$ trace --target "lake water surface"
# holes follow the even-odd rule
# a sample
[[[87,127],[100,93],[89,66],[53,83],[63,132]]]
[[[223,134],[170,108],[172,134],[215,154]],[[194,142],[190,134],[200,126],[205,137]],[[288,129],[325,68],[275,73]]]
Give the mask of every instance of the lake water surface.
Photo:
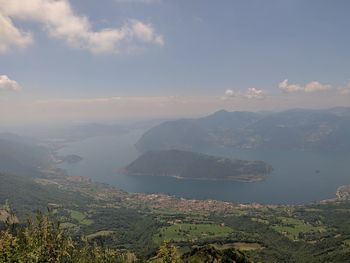
[[[264,182],[244,183],[229,181],[213,181],[181,180],[163,177],[132,177],[121,174],[117,171],[138,157],[139,153],[133,146],[144,131],[134,131],[126,135],[114,136],[96,137],[68,144],[60,150],[59,154],[77,154],[85,159],[81,162],[71,165],[63,165],[70,175],[80,175],[87,176],[96,181],[106,183],[130,192],[165,193],[181,197],[201,199],[214,199],[246,203],[253,202],[275,204],[291,204],[306,203],[335,197],[336,188],[345,184],[350,184],[350,153],[337,152],[278,151],[215,149],[211,150],[211,154],[250,160],[262,160],[272,165],[274,170]],[[321,171],[316,174],[316,170]]]

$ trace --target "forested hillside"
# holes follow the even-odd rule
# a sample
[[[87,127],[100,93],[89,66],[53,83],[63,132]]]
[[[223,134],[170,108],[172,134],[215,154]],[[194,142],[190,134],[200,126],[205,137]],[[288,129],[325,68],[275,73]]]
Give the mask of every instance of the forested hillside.
[[[280,112],[230,112],[222,110],[206,117],[195,119],[183,119],[165,122],[149,130],[136,144],[137,148],[142,152],[151,150],[170,149],[204,150],[213,147],[225,147],[243,149],[259,148],[280,149],[339,150],[350,150],[350,144],[347,136],[350,132],[350,108],[335,108],[326,110],[291,110]]]

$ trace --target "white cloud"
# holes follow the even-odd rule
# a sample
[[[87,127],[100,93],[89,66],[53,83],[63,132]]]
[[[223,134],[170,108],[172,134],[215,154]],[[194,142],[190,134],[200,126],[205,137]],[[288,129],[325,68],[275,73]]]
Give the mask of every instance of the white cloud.
[[[331,86],[322,84],[320,82],[316,81],[312,81],[308,83],[303,86],[298,84],[289,84],[288,79],[285,79],[285,80],[279,83],[279,88],[284,91],[289,93],[300,92],[312,93],[313,92],[327,91],[331,89]]]
[[[279,83],[279,88],[283,90],[283,91],[290,92],[297,92],[302,90],[302,87],[300,85],[290,84],[288,83],[288,79],[285,79],[285,80]]]
[[[32,42],[32,37],[30,33],[27,33],[20,30],[15,27],[10,18],[3,16],[0,12],[0,53],[4,53],[14,47],[24,48]]]
[[[338,91],[341,95],[350,95],[350,81],[344,86],[339,88]]]
[[[0,75],[0,90],[13,91],[20,91],[22,89],[20,85],[14,80],[12,80],[6,75]]]
[[[331,86],[329,85],[325,85],[320,83],[316,81],[313,81],[305,85],[304,90],[305,88],[305,92],[314,92],[325,91],[330,90]]]
[[[227,89],[225,92],[225,96],[232,97],[236,96],[236,92],[230,89]]]
[[[10,0],[0,0],[0,13],[4,17],[8,24],[12,25],[14,31],[22,33],[22,37],[27,36],[13,25],[12,19],[17,19],[25,21],[34,21],[42,24],[47,33],[52,37],[65,41],[70,47],[87,50],[93,53],[119,53],[127,50],[129,45],[153,44],[160,46],[164,45],[164,41],[162,36],[156,33],[154,28],[151,24],[136,20],[129,20],[119,27],[115,28],[107,28],[97,31],[93,30],[89,20],[86,16],[79,16],[75,14],[68,0]],[[3,38],[8,38],[4,33]]]
[[[131,29],[132,29],[130,34],[135,36],[137,38],[146,42],[154,43],[159,45],[162,46],[164,45],[164,41],[162,36],[158,35],[155,34],[154,30],[150,24],[146,24],[142,22],[135,20],[131,20]]]
[[[264,97],[264,95],[265,95],[263,90],[254,88],[249,88],[245,95],[249,99],[260,99]]]
[[[263,90],[254,88],[248,88],[247,90],[243,92],[238,90],[227,89],[225,92],[225,98],[237,98],[254,99],[261,99],[265,97],[265,93]]]

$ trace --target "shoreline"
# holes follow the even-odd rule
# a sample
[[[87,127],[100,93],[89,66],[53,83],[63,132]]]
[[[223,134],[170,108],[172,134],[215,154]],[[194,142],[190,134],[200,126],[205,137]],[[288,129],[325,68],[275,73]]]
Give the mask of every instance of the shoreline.
[[[137,177],[162,177],[173,178],[178,180],[191,181],[189,180],[198,181],[228,181],[232,182],[249,183],[259,182],[264,181],[267,179],[267,175],[255,175],[251,177],[244,178],[244,177],[241,178],[237,176],[236,178],[231,177],[229,178],[207,178],[185,177],[174,175],[164,175],[144,174],[135,174],[129,173],[126,171],[121,170],[120,172],[128,176]]]
[[[191,181],[189,180],[198,181],[207,181],[209,182],[222,181],[242,183],[247,183],[262,182],[268,179],[268,175],[261,175],[256,178],[243,179],[237,178],[218,179],[202,178],[185,178],[178,176],[162,176],[164,177],[173,178],[177,180],[186,181]],[[88,178],[88,176],[71,174],[65,169],[60,168],[60,163],[54,163],[50,170],[42,170],[42,172],[46,174],[47,178],[59,177],[61,178],[73,176],[80,176]],[[338,196],[338,190],[342,187],[347,185],[340,185],[334,193],[334,198],[329,198],[310,201],[299,203],[292,203],[282,204],[282,205],[293,206],[315,204],[319,204],[325,202],[334,202],[339,201]],[[125,169],[118,169],[118,173],[119,172],[128,176],[133,176],[135,177],[146,176],[143,174],[138,175],[126,173]],[[58,151],[66,146],[66,144],[60,144],[59,147],[51,148],[53,155],[57,154]],[[118,190],[127,191],[115,185],[110,183],[103,183],[109,186]],[[161,194],[161,191],[150,193],[139,191],[134,193],[146,194]],[[276,205],[280,205],[282,203],[274,202],[270,202],[265,204]],[[249,204],[256,203],[256,201],[248,202],[243,202],[240,204]],[[155,175],[145,175],[152,177],[159,177],[161,176]],[[214,200],[226,202],[225,200],[213,199]],[[97,183],[101,183],[95,179],[91,179]],[[129,193],[133,193],[135,192],[126,191]],[[181,198],[181,196],[177,196],[177,198]],[[228,201],[234,203],[234,199],[233,201]]]
[[[350,185],[343,185],[339,186],[334,194],[334,198],[325,199],[309,202],[287,204],[275,203],[260,203],[256,201],[248,202],[236,202],[210,198],[211,199],[186,198],[160,192],[149,193],[145,192],[130,192],[122,189],[112,184],[99,182],[87,176],[75,175],[70,174],[65,170],[59,169],[59,164],[55,163],[53,167],[49,170],[41,170],[46,176],[43,181],[54,181],[58,180],[58,182],[74,183],[80,185],[88,185],[91,190],[101,187],[103,184],[105,189],[113,189],[112,192],[117,191],[117,192],[121,191],[130,196],[139,197],[135,199],[140,201],[140,198],[148,203],[151,199],[153,203],[155,196],[161,197],[160,199],[172,200],[176,202],[180,201],[186,203],[188,202],[192,204],[198,202],[203,204],[209,202],[209,203],[213,202],[234,205],[234,206],[251,207],[282,206],[288,207],[293,206],[332,203],[350,200]],[[266,179],[266,175],[259,178],[253,178],[249,181],[236,179],[219,179],[185,178],[177,176],[169,176],[147,175],[146,176],[157,177],[170,177],[179,180],[215,181],[233,181],[241,183],[248,183],[261,181]],[[123,173],[129,176],[134,176],[136,177],[145,176],[144,174],[127,174],[124,169]]]

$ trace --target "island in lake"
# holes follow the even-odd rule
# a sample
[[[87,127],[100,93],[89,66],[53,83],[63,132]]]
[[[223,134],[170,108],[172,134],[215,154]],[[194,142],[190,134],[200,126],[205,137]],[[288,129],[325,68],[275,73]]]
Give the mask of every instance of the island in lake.
[[[180,150],[161,150],[157,151],[149,151],[143,154],[130,164],[124,168],[124,172],[128,175],[139,176],[163,176],[174,177],[180,179],[220,180],[230,180],[248,182],[259,181],[265,179],[266,175],[272,172],[272,166],[262,161],[253,161],[233,159],[224,157],[213,156],[204,154]]]

